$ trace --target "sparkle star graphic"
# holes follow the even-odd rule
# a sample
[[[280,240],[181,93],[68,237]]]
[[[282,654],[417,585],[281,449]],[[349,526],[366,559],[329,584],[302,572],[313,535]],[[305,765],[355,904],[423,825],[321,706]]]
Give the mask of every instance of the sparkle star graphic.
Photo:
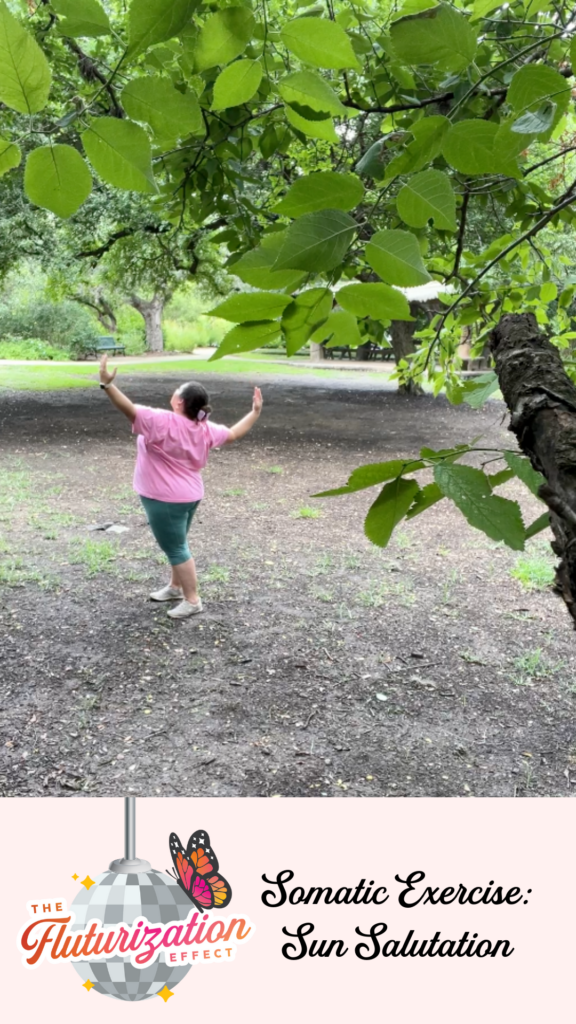
[[[73,880],[76,880],[80,877],[76,873],[71,876]]]
[[[91,879],[89,875],[87,875],[85,879],[81,881],[81,884],[84,885],[87,890],[89,890],[91,886],[95,884],[95,882]]]
[[[165,984],[164,988],[156,994],[161,997],[166,1004],[170,997],[174,995],[174,993],[168,989],[167,985]]]
[[[89,992],[94,986],[94,985],[89,978],[84,984],[82,987],[83,987]]]

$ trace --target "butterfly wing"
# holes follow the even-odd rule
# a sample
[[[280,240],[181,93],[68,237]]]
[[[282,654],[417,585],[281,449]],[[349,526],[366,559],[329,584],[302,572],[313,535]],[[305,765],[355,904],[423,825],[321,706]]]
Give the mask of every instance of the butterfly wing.
[[[209,834],[202,830],[198,830],[191,835],[187,845],[186,858],[195,870],[192,896],[200,905],[203,909],[222,908],[229,904],[232,896],[231,886],[219,872],[219,864],[217,856],[211,846]]]
[[[182,845],[177,835],[172,833],[169,840],[170,850],[178,884],[190,898],[194,882],[195,868],[190,862]]]

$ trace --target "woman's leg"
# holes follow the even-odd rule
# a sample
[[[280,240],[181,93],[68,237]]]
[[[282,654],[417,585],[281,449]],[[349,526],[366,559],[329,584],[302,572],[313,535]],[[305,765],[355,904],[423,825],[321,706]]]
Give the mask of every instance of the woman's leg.
[[[194,592],[196,596],[191,601],[191,603],[196,603],[198,598],[197,589],[197,579],[194,560],[191,557],[189,560],[177,566],[172,565],[171,583],[169,584],[174,588],[178,588],[183,589],[186,600],[189,600],[180,575],[177,570],[181,569],[183,565],[188,566],[191,562],[191,569],[185,569],[184,572],[190,592]],[[198,501],[187,506],[186,529],[186,536],[190,529],[193,518],[200,502]]]
[[[197,604],[199,600],[197,585],[197,578],[194,559],[190,557],[188,560],[178,565],[172,567],[172,585],[182,589],[185,600],[192,604]]]

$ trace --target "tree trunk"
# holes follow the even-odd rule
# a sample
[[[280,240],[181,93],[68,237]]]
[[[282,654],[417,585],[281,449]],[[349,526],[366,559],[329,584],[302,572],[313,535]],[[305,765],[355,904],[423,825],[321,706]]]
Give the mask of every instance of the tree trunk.
[[[162,317],[166,298],[160,294],[155,294],[152,300],[144,300],[133,294],[129,300],[130,304],[134,306],[142,316],[145,322],[146,340],[146,347],[149,352],[162,352],[164,348],[164,339],[162,327]]]
[[[539,331],[536,319],[532,313],[506,315],[500,320],[491,337],[491,347],[496,363],[496,371],[504,398],[511,414],[510,430],[515,434],[522,450],[529,458],[534,468],[545,476],[546,482],[540,489],[540,496],[550,508],[550,524],[555,537],[551,547],[560,560],[556,570],[556,588],[565,602],[572,617],[576,622],[576,388],[565,372],[559,352]]]
[[[416,346],[413,336],[416,326],[415,321],[396,321],[392,320],[390,330],[391,342],[394,353],[394,358],[397,365],[401,359],[405,359],[416,351]],[[416,382],[411,381],[407,383],[399,386],[399,391],[404,394],[421,395],[424,393],[423,388]]]
[[[325,359],[325,352],[324,347],[320,344],[310,341],[310,357],[311,361],[321,361]]]

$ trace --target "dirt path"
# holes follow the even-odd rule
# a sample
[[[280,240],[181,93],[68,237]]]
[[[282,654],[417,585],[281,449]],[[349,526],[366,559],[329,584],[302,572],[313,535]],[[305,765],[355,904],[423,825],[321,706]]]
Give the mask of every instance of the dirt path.
[[[427,399],[412,402],[363,379],[330,381],[262,377],[267,410],[256,431],[240,445],[214,454],[205,475],[208,492],[192,534],[207,612],[198,620],[174,624],[146,595],[167,575],[130,487],[134,447],[125,423],[97,391],[0,395],[2,486],[0,490],[0,794],[5,795],[135,794],[247,796],[570,796],[576,791],[575,640],[564,608],[549,590],[528,592],[510,575],[518,557],[471,530],[457,513],[442,504],[402,530],[387,551],[375,550],[364,537],[361,524],[372,495],[360,494],[323,502],[309,498],[315,491],[344,482],[351,469],[364,462],[416,453],[422,444],[443,448],[485,432],[486,444],[511,444],[498,403],[479,413]],[[212,394],[216,420],[231,422],[245,412],[251,395],[247,379],[202,376]],[[159,406],[182,376],[122,377],[134,400]],[[120,538],[88,532],[87,525],[107,519],[130,527]],[[541,541],[532,546],[529,562],[546,573],[549,558]],[[520,497],[528,520],[540,512],[536,502],[509,484],[507,495]],[[321,511],[317,519],[298,516],[306,506]]]

